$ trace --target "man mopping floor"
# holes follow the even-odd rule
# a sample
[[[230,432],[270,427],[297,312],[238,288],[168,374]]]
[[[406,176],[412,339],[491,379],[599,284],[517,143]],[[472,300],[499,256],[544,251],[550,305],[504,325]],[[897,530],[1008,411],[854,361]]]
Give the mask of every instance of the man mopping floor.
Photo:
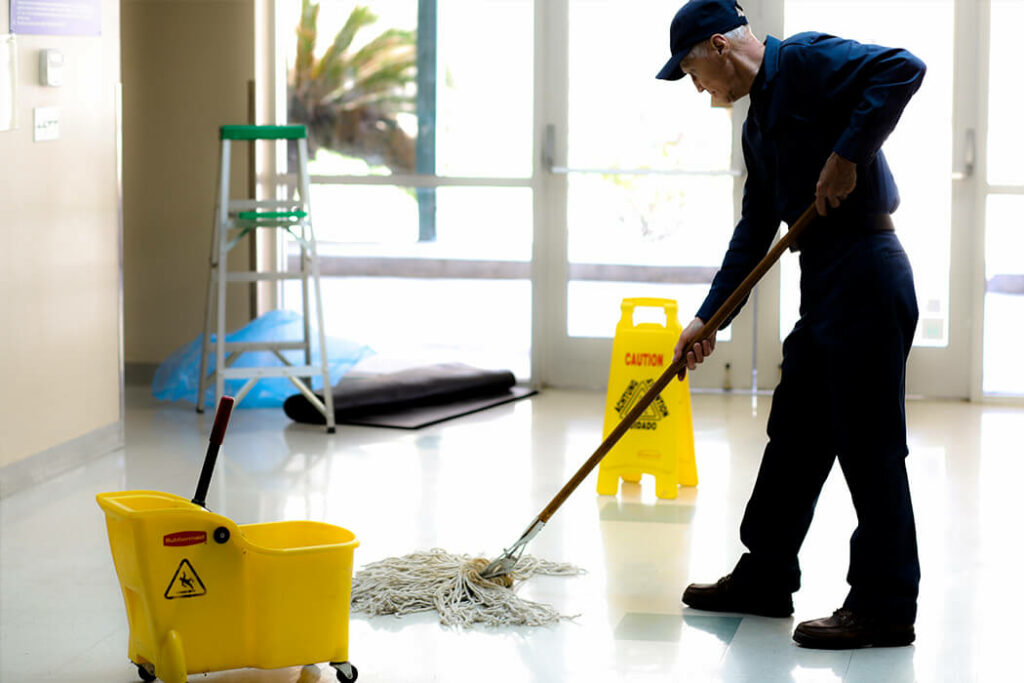
[[[714,336],[695,344],[696,332],[768,249],[782,221],[791,224],[812,200],[820,216],[797,242],[801,268],[801,316],[784,343],[781,381],[774,393],[767,430],[769,439],[739,533],[746,550],[730,574],[714,583],[687,586],[682,602],[697,609],[786,617],[793,614],[792,593],[800,588],[799,550],[810,524],[819,493],[837,458],[848,485],[859,522],[850,542],[849,592],[842,607],[829,617],[798,624],[793,638],[802,645],[821,649],[909,645],[913,640],[920,575],[914,518],[906,470],[905,368],[918,317],[913,275],[890,218],[900,199],[881,147],[924,77],[925,64],[905,50],[863,44],[818,33],[802,33],[782,41],[770,36],[762,43],[754,37],[736,0],[691,0],[676,13],[670,28],[671,57],[657,77],[675,81],[689,75],[698,92],[709,92],[713,106],[727,106],[749,94],[750,104],[742,138],[747,174],[741,216],[707,298],[678,340],[676,360],[686,353],[686,368],[693,370],[714,350]]]

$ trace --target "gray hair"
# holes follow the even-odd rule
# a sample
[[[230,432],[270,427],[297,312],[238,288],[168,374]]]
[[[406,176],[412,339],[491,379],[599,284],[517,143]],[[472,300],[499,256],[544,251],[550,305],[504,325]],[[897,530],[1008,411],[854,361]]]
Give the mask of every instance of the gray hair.
[[[723,34],[722,35],[732,43],[740,43],[754,37],[748,25],[744,24],[737,27]],[[682,60],[681,64],[685,64],[690,60],[696,58],[703,58],[710,55],[712,49],[710,38],[693,46],[687,56]]]

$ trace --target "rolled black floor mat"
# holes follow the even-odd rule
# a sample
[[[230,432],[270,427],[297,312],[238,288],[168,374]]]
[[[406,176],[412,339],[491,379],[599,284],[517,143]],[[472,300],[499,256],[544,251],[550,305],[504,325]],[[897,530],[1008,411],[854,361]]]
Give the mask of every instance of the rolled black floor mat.
[[[419,407],[461,403],[471,399],[510,396],[516,381],[514,374],[506,370],[485,370],[458,363],[447,363],[412,368],[396,372],[344,377],[332,389],[336,422],[342,423],[355,421],[366,424],[374,423],[361,418],[392,414]],[[285,415],[298,422],[313,424],[325,424],[324,418],[302,394],[295,394],[284,400]]]

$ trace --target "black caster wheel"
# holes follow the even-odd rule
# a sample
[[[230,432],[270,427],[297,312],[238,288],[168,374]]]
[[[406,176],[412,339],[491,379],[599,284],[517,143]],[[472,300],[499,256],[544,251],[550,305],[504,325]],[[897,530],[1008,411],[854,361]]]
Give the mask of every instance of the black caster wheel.
[[[157,678],[152,670],[152,665],[149,665],[149,667],[144,666],[140,664],[136,664],[137,668],[138,674],[141,680],[148,682],[155,681]]]
[[[341,662],[339,663],[331,663],[331,665],[336,671],[336,675],[338,680],[344,683],[352,683],[358,679],[358,671],[356,667],[349,662]]]

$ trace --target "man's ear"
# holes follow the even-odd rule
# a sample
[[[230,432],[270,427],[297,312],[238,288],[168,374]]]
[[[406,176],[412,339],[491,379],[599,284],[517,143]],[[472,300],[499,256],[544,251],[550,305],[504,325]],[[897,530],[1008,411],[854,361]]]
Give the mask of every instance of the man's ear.
[[[716,34],[711,37],[711,43],[713,51],[720,56],[727,53],[729,49],[729,43],[727,38],[721,34]]]

